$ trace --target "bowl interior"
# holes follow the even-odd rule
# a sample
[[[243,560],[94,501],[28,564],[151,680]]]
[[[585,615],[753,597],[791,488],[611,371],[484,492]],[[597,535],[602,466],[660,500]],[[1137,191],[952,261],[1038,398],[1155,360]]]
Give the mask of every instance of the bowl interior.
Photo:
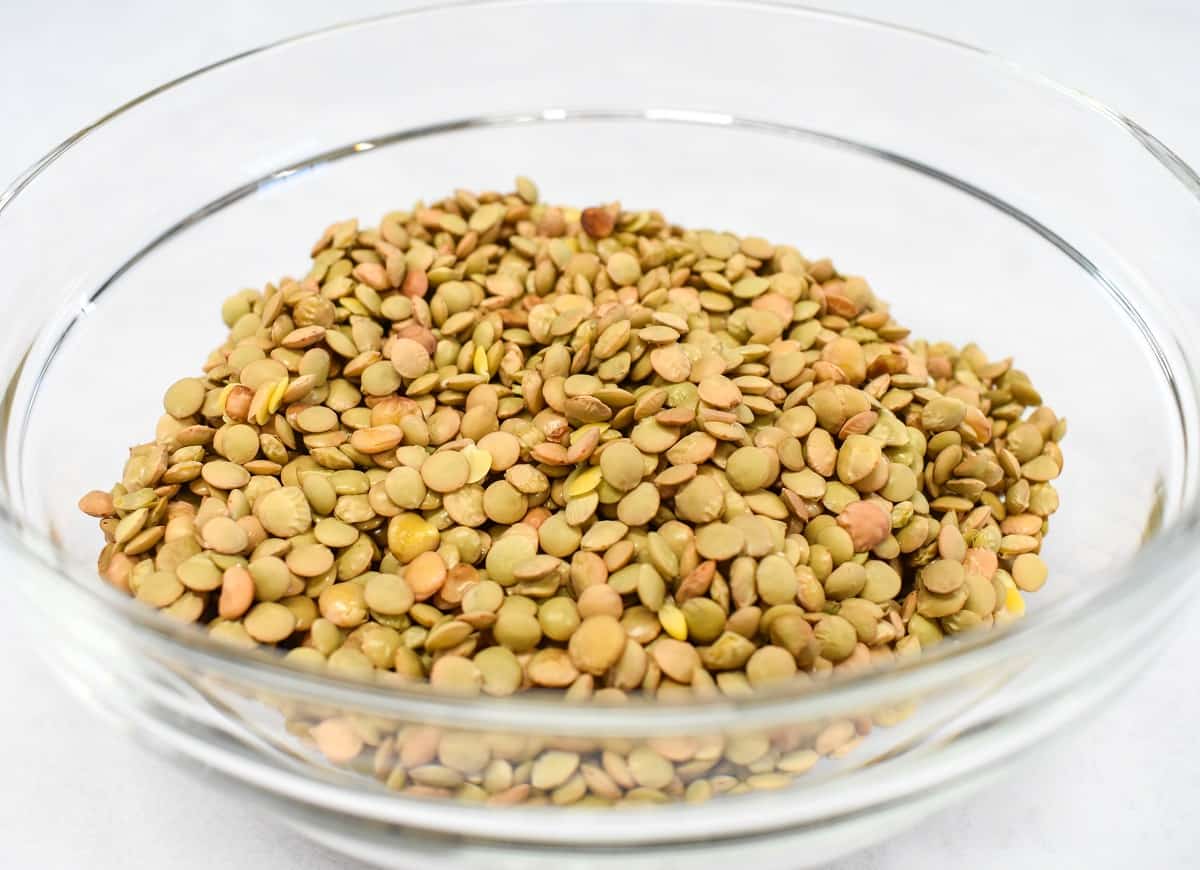
[[[99,286],[86,286],[27,360],[22,379],[26,400],[17,408],[15,496],[31,522],[58,541],[64,561],[86,573],[101,545],[93,523],[74,507],[80,494],[118,480],[128,446],[152,439],[164,389],[177,378],[197,373],[208,352],[224,339],[220,301],[238,290],[308,271],[307,249],[328,222],[352,216],[373,224],[382,214],[459,189],[504,189],[518,173],[534,175],[546,200],[580,206],[618,199],[627,207],[655,208],[682,225],[725,229],[796,245],[810,258],[830,256],[841,271],[865,276],[917,338],[979,343],[993,359],[1012,355],[1056,412],[1070,420],[1065,473],[1057,483],[1064,504],[1045,547],[1053,578],[1037,601],[1058,600],[1084,588],[1089,574],[1129,559],[1158,524],[1174,515],[1182,497],[1187,453],[1171,371],[1161,361],[1151,325],[1137,319],[1110,279],[1037,222],[1038,217],[1007,206],[936,170],[824,134],[697,113],[572,113],[531,107],[531,114],[414,130],[381,131],[367,123],[344,148],[285,165],[237,191],[212,190],[214,205],[185,216]]]

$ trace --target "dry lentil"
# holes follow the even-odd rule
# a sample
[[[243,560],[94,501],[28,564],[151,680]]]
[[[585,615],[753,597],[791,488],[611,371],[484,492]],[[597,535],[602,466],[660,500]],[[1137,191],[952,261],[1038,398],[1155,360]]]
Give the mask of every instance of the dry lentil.
[[[106,580],[185,622],[208,618],[210,634],[238,645],[296,644],[288,658],[357,678],[382,670],[456,693],[506,695],[541,685],[604,703],[640,689],[663,696],[741,694],[765,683],[849,667],[926,647],[968,628],[1018,617],[1049,573],[1041,554],[1063,464],[1059,441],[1067,430],[1021,373],[978,349],[911,340],[865,281],[782,245],[671,226],[656,211],[625,212],[616,203],[579,211],[546,206],[525,179],[514,194],[468,194],[386,217],[377,230],[339,221],[320,238],[309,277],[235,295],[221,309],[230,334],[200,375],[169,386],[156,441],[133,448],[117,488],[85,494],[79,508],[102,523]],[[704,761],[742,766],[739,778],[686,767],[696,760],[647,747],[589,757],[550,748],[532,762],[498,762],[481,743],[435,737],[418,759],[411,740],[395,742],[403,763],[379,775],[391,787],[475,791],[497,801],[653,800],[781,785],[774,769],[797,775],[862,737],[840,722],[821,734],[812,748],[772,748],[760,734],[740,737]],[[380,743],[347,717],[309,728],[318,748],[339,764]]]

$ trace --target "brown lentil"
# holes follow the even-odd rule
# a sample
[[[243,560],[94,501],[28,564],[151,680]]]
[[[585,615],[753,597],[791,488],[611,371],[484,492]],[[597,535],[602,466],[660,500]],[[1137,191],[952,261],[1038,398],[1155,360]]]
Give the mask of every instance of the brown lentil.
[[[780,244],[673,226],[655,211],[624,211],[615,202],[581,211],[547,206],[524,178],[514,194],[467,193],[386,217],[377,230],[339,221],[318,240],[309,277],[234,295],[221,309],[229,334],[202,371],[167,388],[156,440],[133,448],[116,487],[84,495],[79,508],[102,524],[104,578],[140,600],[238,646],[284,644],[290,661],[348,676],[424,680],[450,693],[508,695],[539,685],[607,704],[638,690],[666,698],[742,694],[774,681],[815,678],[932,645],[960,631],[1017,617],[1048,575],[1042,553],[1048,518],[1058,509],[1064,426],[1010,361],[990,362],[979,348],[912,340],[865,281]],[[496,801],[656,800],[776,786],[862,739],[854,723],[834,723],[808,744],[773,745],[762,735],[736,736],[702,759],[694,746],[641,746],[589,755],[552,747],[527,758],[452,736],[381,738],[356,719],[340,716],[304,728],[329,760],[345,764],[373,746],[387,785]]]

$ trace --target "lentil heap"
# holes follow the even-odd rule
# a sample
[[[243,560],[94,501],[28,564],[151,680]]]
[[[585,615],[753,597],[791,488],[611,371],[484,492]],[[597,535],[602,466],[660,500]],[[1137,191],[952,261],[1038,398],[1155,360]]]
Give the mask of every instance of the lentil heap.
[[[350,676],[426,681],[455,693],[507,695],[535,686],[564,690],[569,697],[741,693],[771,681],[829,673],[916,652],[951,634],[1004,622],[1023,613],[1022,592],[1041,588],[1048,572],[1038,553],[1054,509],[1065,427],[1011,360],[990,361],[980,349],[912,340],[865,281],[764,239],[674,227],[655,211],[544,206],[531,182],[519,178],[515,194],[467,193],[385,216],[377,229],[336,222],[317,239],[306,277],[235,294],[221,307],[229,335],[196,376],[170,386],[153,441],[133,448],[119,484],[81,499],[106,536],[98,567],[109,583],[164,612],[241,646],[278,645],[296,662]]]

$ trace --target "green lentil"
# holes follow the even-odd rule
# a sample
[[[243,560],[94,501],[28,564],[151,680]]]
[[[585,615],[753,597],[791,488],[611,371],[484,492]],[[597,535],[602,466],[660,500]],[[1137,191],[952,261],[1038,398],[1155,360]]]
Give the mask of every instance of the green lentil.
[[[963,631],[1015,618],[1049,574],[1040,552],[1059,498],[1065,427],[1022,373],[978,349],[911,340],[864,280],[761,239],[681,229],[654,212],[601,205],[580,211],[543,204],[530,181],[508,194],[458,192],[442,201],[387,215],[376,229],[341,220],[320,236],[307,278],[235,294],[220,309],[229,334],[202,371],[168,387],[154,441],[133,447],[117,487],[87,494],[79,506],[102,526],[104,578],[184,623],[207,620],[210,635],[241,647],[283,645],[290,661],[346,677],[421,680],[452,693],[506,695],[541,686],[577,702],[614,703],[639,690],[666,699],[741,695],[775,681],[811,679],[917,651]],[[723,752],[670,741],[587,755],[549,747],[498,757],[494,745],[450,733],[410,740],[345,715],[301,728],[337,764],[371,751],[387,786],[507,801],[641,801],[773,787],[860,740],[857,723],[835,723],[800,749],[753,735],[731,737]]]

